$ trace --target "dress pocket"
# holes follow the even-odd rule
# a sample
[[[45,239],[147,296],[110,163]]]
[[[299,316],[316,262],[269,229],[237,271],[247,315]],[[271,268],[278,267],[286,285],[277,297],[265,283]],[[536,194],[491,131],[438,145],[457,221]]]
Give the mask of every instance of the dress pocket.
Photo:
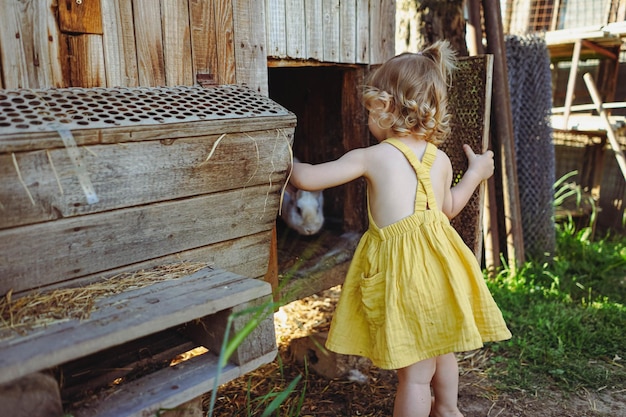
[[[362,302],[366,318],[371,328],[378,328],[383,324],[385,317],[385,304],[386,286],[385,275],[381,272],[369,277],[362,276],[360,283]]]

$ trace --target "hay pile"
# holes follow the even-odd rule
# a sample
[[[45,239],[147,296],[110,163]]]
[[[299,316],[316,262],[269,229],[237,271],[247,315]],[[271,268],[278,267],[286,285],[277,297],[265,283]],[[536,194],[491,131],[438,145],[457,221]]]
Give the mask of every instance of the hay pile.
[[[191,262],[163,265],[147,270],[119,274],[81,287],[56,289],[51,291],[33,293],[13,299],[12,290],[0,299],[0,340],[20,334],[24,334],[33,329],[74,319],[83,320],[89,318],[95,307],[95,303],[100,299],[127,291],[138,289],[161,282],[178,278],[194,273],[207,266],[207,263]]]

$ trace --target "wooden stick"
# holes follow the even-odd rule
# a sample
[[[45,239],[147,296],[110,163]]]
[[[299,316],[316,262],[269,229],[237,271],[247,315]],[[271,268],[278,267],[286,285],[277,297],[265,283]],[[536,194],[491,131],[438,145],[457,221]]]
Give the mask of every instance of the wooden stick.
[[[568,81],[565,102],[564,120],[564,124],[566,127],[569,119],[571,105],[572,105],[577,73],[578,66],[580,59],[580,55],[582,44],[582,42],[579,38],[574,45],[572,60]]]
[[[493,113],[495,128],[493,137],[498,139],[494,144],[494,152],[501,163],[507,247],[507,257],[510,267],[514,268],[523,264],[525,260],[518,183],[511,108],[506,61],[506,55],[502,25],[500,4],[499,0],[482,0],[485,17],[486,34],[488,47],[486,52],[494,54],[493,103],[493,108],[498,110]]]
[[[602,101],[594,81],[590,73],[586,73],[583,77],[588,90],[599,114],[605,126],[607,134],[611,147],[615,153],[615,156],[624,178],[626,181],[626,159],[618,141],[609,119],[606,111],[603,106]]]

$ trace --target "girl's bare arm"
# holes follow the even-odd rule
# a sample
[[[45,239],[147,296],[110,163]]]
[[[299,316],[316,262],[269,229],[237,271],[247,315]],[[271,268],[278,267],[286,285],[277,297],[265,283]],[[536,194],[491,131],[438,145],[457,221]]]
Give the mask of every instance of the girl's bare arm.
[[[475,190],[482,181],[489,178],[493,173],[494,169],[493,152],[490,150],[480,155],[476,155],[468,145],[463,145],[469,163],[467,172],[463,176],[457,185],[451,188],[449,193],[446,193],[446,198],[442,210],[447,217],[452,219],[465,207]]]
[[[294,163],[293,166],[290,181],[297,188],[310,191],[320,190],[340,185],[351,181],[364,175],[366,171],[366,164],[365,159],[366,149],[355,149],[345,154],[340,158],[334,161],[314,165],[306,163]]]

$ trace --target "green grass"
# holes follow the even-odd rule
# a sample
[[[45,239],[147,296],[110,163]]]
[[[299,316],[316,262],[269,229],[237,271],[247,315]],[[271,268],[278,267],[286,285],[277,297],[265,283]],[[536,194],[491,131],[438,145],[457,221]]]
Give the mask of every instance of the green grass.
[[[626,379],[626,237],[608,236],[598,239],[591,239],[590,229],[576,230],[570,222],[557,225],[557,251],[551,262],[528,261],[517,271],[504,267],[494,279],[489,279],[489,286],[514,336],[511,340],[490,346],[495,352],[490,371],[504,389],[534,390],[549,387],[566,390],[587,389],[624,389]]]

